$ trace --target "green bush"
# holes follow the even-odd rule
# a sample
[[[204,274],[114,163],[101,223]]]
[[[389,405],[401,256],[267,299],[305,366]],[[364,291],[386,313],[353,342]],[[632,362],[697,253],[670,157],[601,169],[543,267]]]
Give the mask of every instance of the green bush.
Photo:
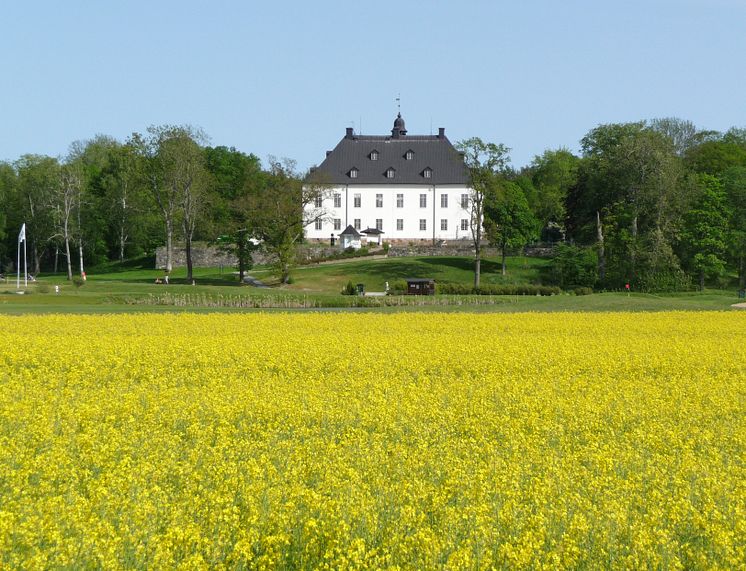
[[[402,279],[391,281],[389,285],[389,290],[388,295],[404,295],[407,291],[407,282]]]
[[[578,287],[573,290],[573,293],[577,296],[585,295],[589,295],[593,293],[593,289],[592,288],[583,286],[584,287]]]
[[[86,282],[82,277],[78,276],[74,276],[72,280],[72,281],[76,288],[79,288],[83,286]]]
[[[348,281],[348,282],[344,287],[341,292],[342,295],[353,295],[351,296],[357,295],[357,290],[355,286],[352,281]]]
[[[36,286],[36,291],[39,293],[45,294],[50,292],[50,287],[48,284],[44,283],[37,283]]]
[[[562,288],[586,287],[593,288],[598,278],[598,259],[597,254],[593,249],[566,244],[560,244],[555,249],[553,258],[550,265],[550,280]]]
[[[534,295],[547,296],[560,294],[562,291],[559,287],[553,286],[546,286],[526,284],[482,284],[479,288],[475,288],[469,284],[455,283],[438,283],[436,286],[436,291],[441,294],[460,295]]]

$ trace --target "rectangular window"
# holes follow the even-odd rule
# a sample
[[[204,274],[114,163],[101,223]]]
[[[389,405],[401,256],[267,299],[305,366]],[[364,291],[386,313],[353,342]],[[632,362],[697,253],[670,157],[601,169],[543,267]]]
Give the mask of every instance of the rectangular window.
[[[337,193],[335,193],[333,197],[333,200],[334,208],[341,208],[341,194]]]
[[[318,219],[315,222],[315,229],[318,230],[322,230],[322,220]]]
[[[383,194],[376,194],[376,207],[383,207]]]
[[[403,219],[397,219],[396,224],[396,228],[398,231],[402,231],[403,229]]]
[[[440,198],[441,205],[440,203],[441,208],[447,208],[448,206],[448,195],[446,194],[441,194]]]
[[[429,169],[424,170],[423,172],[423,176],[426,178],[431,178],[432,172],[432,170],[428,168]]]
[[[426,219],[420,219],[419,223],[419,227],[421,231],[425,231],[427,228],[427,223]]]
[[[321,196],[316,196],[314,199],[314,203],[316,208],[321,208],[323,199]]]
[[[461,229],[462,231],[466,231],[469,230],[469,223],[468,219],[461,219]]]
[[[443,231],[447,231],[448,229],[448,223],[447,219],[441,219],[440,225],[440,229]]]
[[[467,209],[469,205],[469,195],[467,194],[462,194],[461,197],[461,208],[463,209]]]
[[[356,230],[360,230],[361,228],[361,219],[354,219],[354,223],[353,225]]]
[[[336,217],[333,221],[333,224],[334,230],[341,230],[341,219],[336,219]]]
[[[361,207],[361,195],[360,193],[356,193],[355,195],[354,193],[354,207],[357,208]]]
[[[404,195],[402,194],[397,194],[397,200],[396,204],[397,208],[403,208],[404,204]]]
[[[427,206],[427,194],[420,194],[420,207],[422,208],[426,208]]]
[[[376,219],[376,229],[378,230],[382,230],[383,226],[383,220],[381,219]]]

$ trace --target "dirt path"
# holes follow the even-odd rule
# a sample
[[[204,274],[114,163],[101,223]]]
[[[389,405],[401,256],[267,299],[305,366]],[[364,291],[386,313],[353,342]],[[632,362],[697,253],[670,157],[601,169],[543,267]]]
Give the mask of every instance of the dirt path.
[[[732,304],[731,307],[738,309],[746,309],[746,303],[739,303],[735,304]]]

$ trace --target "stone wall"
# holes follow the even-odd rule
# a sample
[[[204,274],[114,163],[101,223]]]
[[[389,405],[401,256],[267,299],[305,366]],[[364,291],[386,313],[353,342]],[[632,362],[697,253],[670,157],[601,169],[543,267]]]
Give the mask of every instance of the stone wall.
[[[214,267],[225,266],[232,267],[237,265],[237,260],[233,255],[223,252],[212,246],[200,245],[193,245],[192,250],[192,259],[194,267]],[[172,263],[174,267],[186,267],[186,251],[184,247],[176,245],[173,249],[173,256]],[[155,265],[157,269],[164,269],[166,266],[166,248],[163,246],[156,249]]]

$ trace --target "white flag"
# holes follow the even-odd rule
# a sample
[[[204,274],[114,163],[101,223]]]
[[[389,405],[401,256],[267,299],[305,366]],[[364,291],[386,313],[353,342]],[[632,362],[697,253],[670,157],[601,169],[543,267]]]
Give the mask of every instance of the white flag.
[[[20,231],[18,239],[18,243],[24,242],[26,239],[25,224],[24,222]]]

